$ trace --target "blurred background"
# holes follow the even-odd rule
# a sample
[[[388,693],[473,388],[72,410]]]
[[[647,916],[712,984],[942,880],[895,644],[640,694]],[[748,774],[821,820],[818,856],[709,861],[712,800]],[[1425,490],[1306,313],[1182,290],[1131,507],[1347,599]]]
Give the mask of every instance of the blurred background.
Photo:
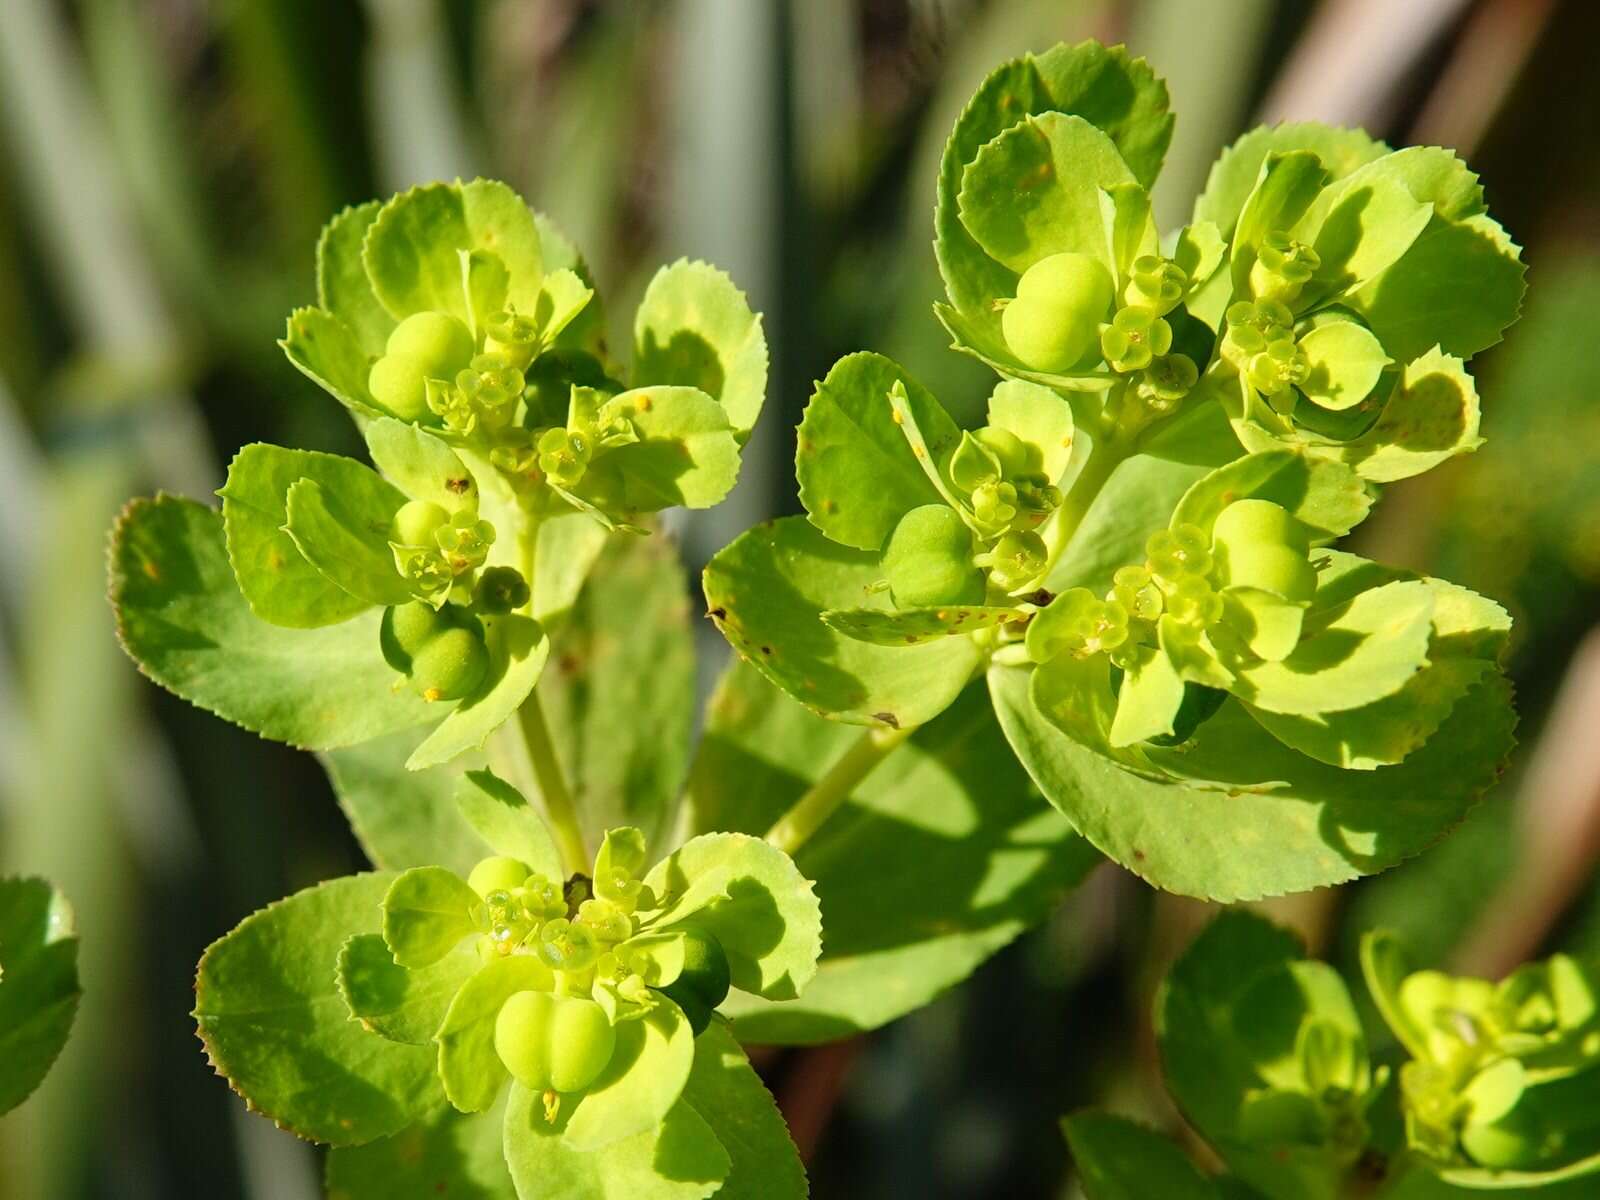
[[[104,535],[123,501],[158,488],[207,497],[240,444],[260,440],[355,452],[355,433],[339,408],[293,370],[274,345],[290,307],[313,300],[313,240],[336,208],[428,179],[504,177],[560,223],[585,251],[612,314],[625,320],[655,265],[687,253],[723,265],[763,309],[774,354],[769,406],[733,500],[679,529],[691,568],[756,519],[793,509],[792,434],[812,385],[840,353],[869,347],[899,358],[955,410],[971,413],[993,383],[988,372],[949,350],[929,307],[942,293],[930,247],[935,170],[946,133],[974,86],[1005,57],[1091,36],[1129,44],[1169,80],[1179,124],[1156,200],[1165,228],[1182,223],[1218,149],[1257,121],[1318,119],[1459,150],[1483,176],[1492,212],[1527,249],[1532,301],[1505,344],[1476,360],[1488,446],[1390,494],[1360,534],[1363,552],[1468,583],[1512,608],[1523,747],[1500,789],[1436,852],[1367,883],[1272,906],[1346,968],[1362,928],[1398,925],[1423,959],[1495,974],[1534,952],[1564,945],[1600,954],[1600,638],[1592,634],[1600,588],[1600,127],[1600,5],[1576,0],[502,0],[0,0],[0,869],[51,875],[79,908],[86,993],[73,1042],[44,1088],[0,1126],[0,1199],[193,1197],[308,1200],[320,1194],[315,1151],[246,1113],[206,1065],[190,1021],[192,971],[203,947],[261,904],[363,863],[315,760],[223,725],[142,683],[116,647],[103,589]],[[762,1058],[822,1197],[1076,1197],[1058,1116],[1096,1103],[1178,1128],[1158,1084],[1148,1026],[1150,989],[1207,912],[1103,867],[1047,923],[989,962],[967,987],[887,1029],[834,1047]],[[707,630],[708,679],[722,643]]]

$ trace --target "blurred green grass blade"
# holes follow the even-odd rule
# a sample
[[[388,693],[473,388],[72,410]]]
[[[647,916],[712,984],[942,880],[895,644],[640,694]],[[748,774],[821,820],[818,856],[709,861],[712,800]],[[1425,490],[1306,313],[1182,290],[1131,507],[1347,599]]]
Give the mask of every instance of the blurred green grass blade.
[[[1185,225],[1217,153],[1241,131],[1258,76],[1257,58],[1271,26],[1276,6],[1269,0],[1146,0],[1138,6],[1127,38],[1131,51],[1146,58],[1167,80],[1174,111],[1181,114],[1153,198],[1158,227],[1165,232]]]
[[[314,0],[234,0],[218,6],[218,27],[239,99],[269,159],[260,181],[269,192],[281,243],[290,247],[311,246],[328,215],[344,204],[374,193],[365,130],[362,73],[365,34],[357,7]]]
[[[366,0],[365,5],[372,27],[366,81],[376,166],[385,191],[395,191],[432,180],[470,179],[481,173],[482,155],[464,121],[445,38],[444,14],[436,0]]]
[[[148,21],[140,20],[135,6],[124,0],[79,0],[86,58],[101,100],[100,108],[127,183],[129,197],[137,208],[153,255],[190,291],[211,302],[219,298],[222,289],[207,228],[207,216],[200,201],[191,149],[194,140],[184,123],[169,70],[160,57]]]

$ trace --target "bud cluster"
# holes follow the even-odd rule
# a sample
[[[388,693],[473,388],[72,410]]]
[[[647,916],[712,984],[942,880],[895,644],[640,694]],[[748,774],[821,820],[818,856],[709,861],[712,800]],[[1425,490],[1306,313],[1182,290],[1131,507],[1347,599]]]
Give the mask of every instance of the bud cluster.
[[[1283,303],[1274,298],[1253,301],[1236,301],[1226,312],[1227,327],[1221,350],[1222,358],[1237,369],[1254,390],[1270,397],[1279,397],[1289,388],[1304,382],[1310,367],[1295,340],[1292,314]]]
[[[492,1019],[494,1053],[507,1073],[543,1097],[547,1119],[555,1120],[563,1096],[584,1091],[602,1075],[616,1051],[619,1024],[644,1018],[666,1002],[677,1006],[694,1034],[703,1031],[730,988],[730,969],[719,941],[704,930],[687,926],[658,931],[641,930],[641,918],[663,902],[640,878],[646,851],[643,835],[633,828],[611,830],[596,857],[592,879],[578,874],[563,883],[503,853],[480,860],[464,883],[441,868],[424,868],[401,875],[385,899],[385,935],[397,962],[409,970],[425,969],[451,953],[464,938],[476,938],[480,966],[460,987],[457,1001],[474,1011],[473,1020]],[[458,918],[454,934],[409,939],[405,915],[417,909]],[[495,978],[516,980],[509,988],[494,983]],[[496,1006],[487,1013],[477,1011],[485,1002]]]
[[[1464,1161],[1485,1167],[1531,1171],[1555,1169],[1600,1152],[1600,1119],[1591,1100],[1600,1086],[1600,981],[1593,969],[1563,954],[1525,965],[1499,983],[1423,970],[1405,977],[1392,998],[1391,1018],[1407,1027],[1415,1058],[1401,1070],[1401,1084],[1409,1140],[1417,1150],[1442,1161]]]
[[[497,536],[494,526],[471,509],[448,513],[441,505],[425,500],[411,500],[401,507],[391,522],[390,545],[397,570],[412,585],[419,597],[442,600],[458,590],[457,600],[470,594],[474,574],[482,567]]]
[[[932,504],[908,510],[892,532],[883,552],[885,582],[896,605],[902,609],[943,605],[984,603],[990,585],[1010,594],[1035,581],[1047,565],[1047,549],[1037,530],[1062,503],[1062,492],[1035,467],[1038,454],[1011,430],[991,425],[963,433],[946,472],[954,505]]]
[[[1224,603],[1212,580],[1215,564],[1211,540],[1198,526],[1183,523],[1152,533],[1147,540],[1144,563],[1124,565],[1115,572],[1111,589],[1100,599],[1082,587],[1062,593],[1035,621],[1041,625],[1029,644],[1042,662],[1064,653],[1080,658],[1107,652],[1118,666],[1125,665],[1142,647],[1158,644],[1157,624],[1164,615],[1195,637],[1223,618]]]

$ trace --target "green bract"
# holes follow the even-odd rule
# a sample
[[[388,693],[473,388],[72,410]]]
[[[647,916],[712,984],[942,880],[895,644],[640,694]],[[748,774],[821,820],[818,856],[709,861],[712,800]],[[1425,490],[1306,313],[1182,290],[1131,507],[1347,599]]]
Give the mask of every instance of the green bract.
[[[77,968],[78,943],[73,912],[65,898],[42,879],[0,877],[0,1115],[11,1110],[27,1098],[41,1082],[67,1040],[77,1009],[80,993]]]
[[[1387,1071],[1369,1064],[1364,1035],[1349,993],[1337,973],[1324,964],[1307,961],[1293,936],[1239,911],[1214,921],[1173,969],[1158,998],[1156,1022],[1167,1082],[1184,1113],[1238,1174],[1267,1196],[1311,1200],[1340,1197],[1343,1179],[1354,1170],[1371,1136],[1366,1114],[1387,1082]]]
[[[834,720],[903,730],[936,716],[979,671],[987,671],[1006,736],[1043,791],[1098,848],[1162,888],[1220,899],[1254,897],[1344,881],[1413,855],[1459,819],[1500,769],[1512,725],[1499,664],[1510,622],[1498,605],[1445,582],[1389,570],[1333,548],[1369,514],[1381,484],[1425,470],[1479,443],[1477,393],[1462,364],[1515,318],[1523,283],[1516,249],[1484,213],[1476,179],[1445,150],[1390,151],[1360,135],[1300,125],[1255,132],[1223,154],[1189,227],[1163,239],[1147,199],[1172,127],[1164,84],[1124,51],[1088,43],[1005,64],[975,94],[948,141],[939,177],[936,248],[949,302],[935,307],[957,344],[1000,372],[984,424],[963,430],[928,391],[887,359],[864,353],[842,359],[817,387],[799,431],[796,474],[810,529],[791,518],[749,533],[714,558],[704,576],[711,614],[742,656],[801,703]],[[1437,287],[1436,275],[1481,291],[1480,305],[1408,306]]]

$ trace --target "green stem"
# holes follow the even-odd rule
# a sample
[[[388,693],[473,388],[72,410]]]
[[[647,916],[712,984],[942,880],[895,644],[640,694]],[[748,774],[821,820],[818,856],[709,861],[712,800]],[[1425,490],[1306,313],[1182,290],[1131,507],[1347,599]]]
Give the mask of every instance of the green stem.
[[[1046,578],[1069,545],[1087,513],[1118,466],[1129,456],[1129,445],[1100,433],[1091,449],[1089,456],[1064,497],[1061,505],[1051,517],[1054,530],[1047,538],[1051,548],[1050,558],[1045,572]]]
[[[910,737],[915,727],[895,728],[873,727],[866,730],[809,790],[796,801],[768,831],[765,840],[791,855],[795,854],[843,803],[863,779],[891,752]]]
[[[570,876],[588,871],[590,862],[577,812],[575,799],[562,770],[536,688],[518,709],[518,719],[529,761],[566,873]],[[525,611],[531,617],[535,609],[534,589],[540,521],[530,517],[523,535],[523,555],[524,571],[529,587],[529,601]]]
[[[519,709],[518,717],[529,758],[566,873],[570,876],[588,872],[589,858],[578,818],[575,800],[565,780],[536,689]]]

